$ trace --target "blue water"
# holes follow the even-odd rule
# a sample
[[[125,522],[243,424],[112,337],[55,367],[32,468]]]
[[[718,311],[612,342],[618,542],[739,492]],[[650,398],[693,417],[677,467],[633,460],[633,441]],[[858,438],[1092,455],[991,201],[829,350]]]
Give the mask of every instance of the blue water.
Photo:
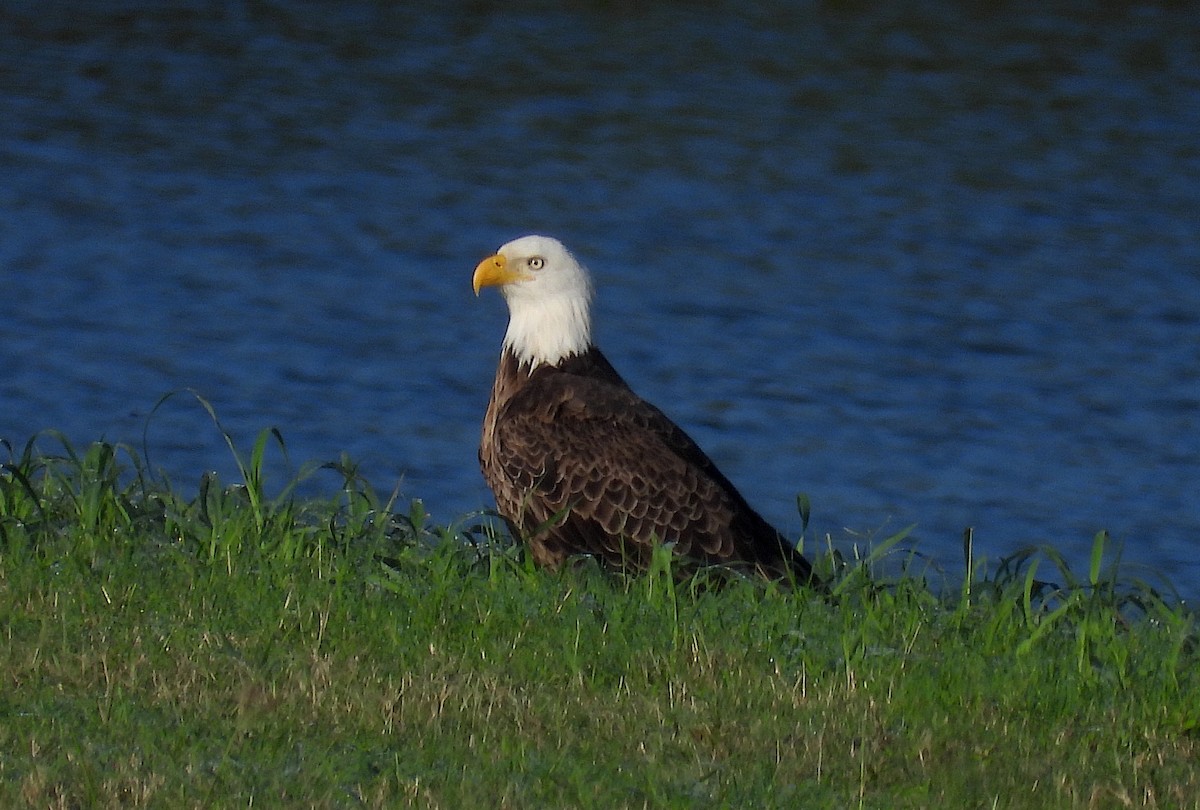
[[[525,4],[490,13],[471,3],[441,3],[436,11],[358,1],[297,3],[4,3],[0,15],[0,437],[19,445],[47,427],[75,440],[146,441],[151,463],[185,488],[207,470],[233,471],[220,434],[194,399],[177,394],[147,418],[162,395],[190,387],[207,398],[243,449],[263,427],[279,427],[294,463],[351,455],[378,489],[418,498],[443,522],[490,505],[474,453],[505,317],[498,295],[473,299],[468,278],[477,260],[511,237],[538,230],[562,237],[597,275],[598,341],[630,382],[692,432],[765,515],[796,533],[795,493],[812,498],[810,537],[828,535],[843,549],[916,523],[920,549],[950,570],[959,562],[961,529],[973,525],[979,553],[995,558],[1029,542],[1051,542],[1082,567],[1095,532],[1107,528],[1131,562],[1168,572],[1187,595],[1200,594],[1200,61],[1194,14],[1155,5],[992,13],[939,4]]]

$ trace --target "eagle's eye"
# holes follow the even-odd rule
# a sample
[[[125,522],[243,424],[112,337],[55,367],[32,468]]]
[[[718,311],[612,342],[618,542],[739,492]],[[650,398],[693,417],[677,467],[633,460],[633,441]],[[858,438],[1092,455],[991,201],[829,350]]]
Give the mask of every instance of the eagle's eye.
[[[544,268],[545,260],[541,257],[534,256],[528,260],[528,265],[530,269],[536,271]]]

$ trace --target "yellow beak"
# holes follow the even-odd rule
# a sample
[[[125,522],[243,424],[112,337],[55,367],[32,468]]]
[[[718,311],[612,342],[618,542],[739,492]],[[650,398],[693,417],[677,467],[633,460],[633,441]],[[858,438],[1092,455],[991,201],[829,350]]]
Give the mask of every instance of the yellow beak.
[[[508,284],[522,279],[524,275],[517,270],[509,268],[506,257],[500,253],[486,258],[477,265],[473,277],[473,286],[476,296],[483,287]]]

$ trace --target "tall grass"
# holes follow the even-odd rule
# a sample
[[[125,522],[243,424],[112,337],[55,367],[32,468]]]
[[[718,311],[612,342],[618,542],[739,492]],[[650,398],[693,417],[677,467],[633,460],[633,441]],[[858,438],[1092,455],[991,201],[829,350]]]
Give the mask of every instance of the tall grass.
[[[459,806],[1170,807],[1196,806],[1200,790],[1200,662],[1194,616],[1166,589],[1129,576],[1107,536],[1097,534],[1086,573],[1078,576],[1052,547],[1025,548],[990,565],[965,537],[963,581],[931,586],[930,567],[900,531],[860,552],[840,553],[827,540],[816,566],[832,582],[828,594],[793,590],[723,571],[679,578],[668,548],[659,549],[644,576],[616,578],[585,559],[559,573],[542,572],[488,515],[468,515],[457,526],[434,525],[418,500],[399,506],[396,491],[382,498],[347,460],[305,467],[273,492],[264,471],[271,453],[287,454],[279,431],[263,431],[244,455],[224,431],[239,480],[202,476],[196,496],[185,498],[148,468],[133,448],[99,442],[78,451],[55,432],[4,449],[0,504],[0,806]],[[329,480],[326,496],[298,498],[299,481]]]

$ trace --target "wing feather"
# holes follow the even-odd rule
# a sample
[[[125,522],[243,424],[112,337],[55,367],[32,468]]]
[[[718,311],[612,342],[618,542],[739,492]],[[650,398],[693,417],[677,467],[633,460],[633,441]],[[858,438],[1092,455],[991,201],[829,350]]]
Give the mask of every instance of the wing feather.
[[[760,521],[697,445],[658,409],[641,399],[620,381],[558,372],[535,376],[505,404],[496,428],[497,458],[505,477],[523,494],[527,530],[560,514],[563,518],[548,541],[576,547],[567,551],[599,554],[617,564],[647,560],[653,542],[675,542],[678,553],[712,563],[753,558],[753,550],[741,547],[750,542],[747,512]]]

